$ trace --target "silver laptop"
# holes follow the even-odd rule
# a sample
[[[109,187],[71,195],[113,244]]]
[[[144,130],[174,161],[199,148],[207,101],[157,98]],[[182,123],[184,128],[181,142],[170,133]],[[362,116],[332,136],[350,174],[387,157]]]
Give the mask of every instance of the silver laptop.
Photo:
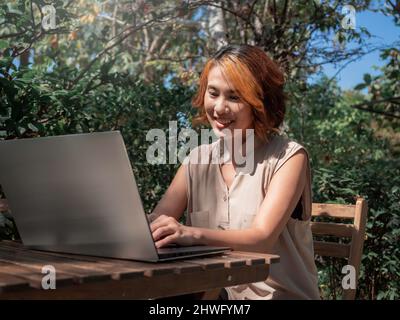
[[[152,237],[147,216],[144,211],[123,139],[119,131],[0,141],[0,183],[9,202],[11,211],[24,244],[34,249],[155,262],[225,252],[230,248],[198,246],[161,248],[157,250]]]

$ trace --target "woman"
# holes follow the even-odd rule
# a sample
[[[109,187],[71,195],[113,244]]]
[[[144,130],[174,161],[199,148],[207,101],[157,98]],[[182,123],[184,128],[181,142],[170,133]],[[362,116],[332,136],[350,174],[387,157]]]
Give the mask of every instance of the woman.
[[[280,254],[280,262],[271,266],[270,275],[266,281],[225,288],[229,299],[319,299],[317,280],[310,225],[311,205],[311,182],[308,156],[306,150],[299,144],[279,134],[279,127],[284,120],[285,106],[283,89],[284,77],[279,68],[261,49],[248,45],[223,47],[207,62],[200,78],[199,89],[192,104],[199,109],[198,121],[208,121],[219,138],[215,143],[195,147],[178,171],[171,184],[151,215],[151,230],[158,249],[170,244],[189,245],[229,246],[235,250]],[[216,150],[219,155],[222,149],[231,151],[233,155],[235,150],[230,141],[241,133],[242,152],[248,139],[245,129],[254,129],[254,149],[250,152],[254,166],[251,171],[241,172],[233,156],[229,162],[215,163],[213,156]],[[188,213],[187,225],[182,225],[178,221],[186,208]],[[204,157],[209,161],[198,163],[199,156]]]

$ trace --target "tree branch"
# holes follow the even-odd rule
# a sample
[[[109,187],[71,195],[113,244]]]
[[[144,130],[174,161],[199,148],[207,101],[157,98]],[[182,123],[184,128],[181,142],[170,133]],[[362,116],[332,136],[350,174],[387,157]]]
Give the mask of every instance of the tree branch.
[[[82,79],[86,72],[90,70],[97,60],[107,53],[115,47],[119,45],[126,39],[133,34],[138,31],[157,22],[162,22],[164,23],[175,18],[179,17],[179,8],[174,8],[174,9],[166,13],[161,17],[152,19],[144,22],[136,26],[131,26],[127,28],[114,37],[108,42],[110,42],[116,39],[113,43],[106,47],[97,54],[92,60],[78,75],[71,83],[72,86],[77,84],[78,81]],[[195,3],[191,4],[194,9],[202,3]],[[177,15],[175,15],[168,17],[171,13],[175,13],[178,12]]]
[[[393,97],[381,99],[370,101],[363,102],[359,104],[353,105],[350,107],[363,111],[365,111],[382,115],[393,118],[400,119],[400,115],[383,111],[378,110],[371,108],[375,105],[384,102],[390,102],[395,103],[400,102],[400,96],[396,97]]]

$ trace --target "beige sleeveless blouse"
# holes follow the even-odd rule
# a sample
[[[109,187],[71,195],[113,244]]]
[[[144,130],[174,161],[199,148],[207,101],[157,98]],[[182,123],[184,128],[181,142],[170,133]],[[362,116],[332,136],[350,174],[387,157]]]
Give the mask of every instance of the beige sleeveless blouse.
[[[220,139],[210,144],[204,144],[192,150],[184,162],[188,190],[187,219],[186,223],[191,226],[216,229],[244,229],[250,227],[266,194],[270,182],[274,174],[291,156],[304,147],[282,135],[273,135],[268,142],[262,144],[254,150],[254,169],[250,172],[241,171],[237,166],[235,177],[229,190],[225,183],[218,163],[221,159],[223,144]],[[302,196],[302,220],[290,218],[274,247],[273,253],[280,255],[280,262],[271,265],[269,277],[265,281],[230,287],[226,288],[229,299],[319,299],[317,272],[314,260],[313,242],[310,225],[311,209],[311,175],[309,165],[307,171],[307,181]]]

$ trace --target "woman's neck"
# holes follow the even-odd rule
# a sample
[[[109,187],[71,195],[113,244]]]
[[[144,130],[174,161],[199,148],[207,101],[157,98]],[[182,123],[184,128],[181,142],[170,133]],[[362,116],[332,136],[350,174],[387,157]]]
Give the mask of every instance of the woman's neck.
[[[250,154],[255,152],[255,150],[259,148],[263,143],[261,139],[254,135],[250,135],[248,136],[239,138],[240,142],[237,141],[238,138],[231,138],[227,139],[223,137],[221,139],[223,143],[224,151],[228,153],[229,157],[228,156],[229,160],[235,167],[236,165],[235,157],[239,157],[239,159],[243,158]]]

